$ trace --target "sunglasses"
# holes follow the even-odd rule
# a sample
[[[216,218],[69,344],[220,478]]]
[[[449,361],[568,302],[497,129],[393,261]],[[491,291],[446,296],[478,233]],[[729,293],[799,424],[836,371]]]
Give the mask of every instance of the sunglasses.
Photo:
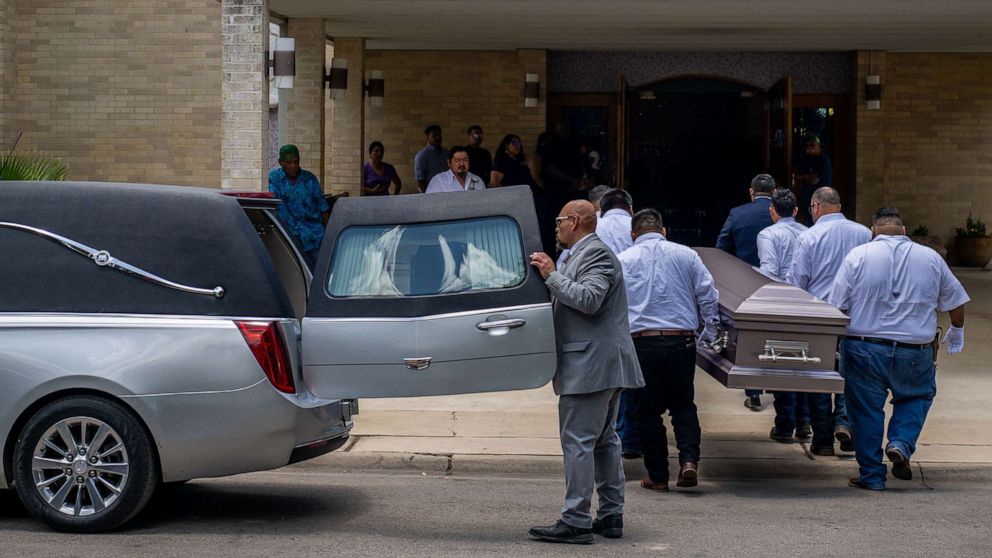
[[[521,146],[522,145],[522,141],[520,140],[512,140],[510,143],[513,145],[517,146]]]

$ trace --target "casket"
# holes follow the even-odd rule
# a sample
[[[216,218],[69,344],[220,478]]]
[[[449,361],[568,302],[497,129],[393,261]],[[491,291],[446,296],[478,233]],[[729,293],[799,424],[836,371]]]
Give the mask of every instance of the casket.
[[[696,364],[728,388],[748,388],[775,391],[826,392],[843,393],[844,379],[835,371],[838,338],[846,333],[849,318],[839,310],[799,288],[770,278],[743,261],[717,248],[695,248],[714,279],[719,295],[721,334],[714,345],[699,344]]]

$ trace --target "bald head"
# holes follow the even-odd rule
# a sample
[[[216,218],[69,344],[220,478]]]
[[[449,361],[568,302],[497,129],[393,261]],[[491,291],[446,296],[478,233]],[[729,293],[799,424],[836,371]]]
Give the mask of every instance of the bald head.
[[[579,216],[577,230],[583,234],[587,234],[595,231],[597,222],[596,211],[592,203],[585,200],[574,200],[565,205],[562,211],[562,215],[566,215],[573,214]]]

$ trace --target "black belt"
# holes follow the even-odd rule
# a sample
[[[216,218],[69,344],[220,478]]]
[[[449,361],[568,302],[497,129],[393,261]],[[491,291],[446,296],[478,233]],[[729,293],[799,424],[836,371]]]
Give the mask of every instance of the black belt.
[[[920,344],[914,343],[908,343],[897,341],[880,338],[857,336],[846,336],[847,339],[861,341],[870,343],[896,347],[901,348],[922,350],[931,347],[931,343],[924,343]]]
[[[673,336],[690,337],[695,335],[694,330],[643,330],[641,331],[631,333],[632,338],[652,337],[659,336]]]

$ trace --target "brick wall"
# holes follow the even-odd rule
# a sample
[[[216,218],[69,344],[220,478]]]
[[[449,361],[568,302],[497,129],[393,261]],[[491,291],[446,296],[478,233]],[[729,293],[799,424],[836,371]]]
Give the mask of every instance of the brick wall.
[[[11,23],[14,16],[13,0],[0,0],[0,150],[7,151],[15,135],[9,132],[7,122],[7,116],[9,101],[12,92],[14,81],[14,44]]]
[[[880,76],[882,87],[881,111],[869,111],[864,108],[864,85],[869,63],[868,52],[860,52],[857,61],[858,86],[857,120],[858,221],[867,223],[875,209],[883,205],[899,207],[909,230],[923,224],[946,242],[952,241],[954,227],[962,227],[969,212],[992,224],[992,54],[876,53],[872,55],[874,72]]]
[[[435,122],[444,129],[444,145],[448,147],[467,142],[466,128],[473,124],[480,124],[485,130],[484,147],[493,152],[505,133],[516,133],[523,139],[528,154],[532,152],[537,135],[545,129],[546,87],[546,52],[542,50],[523,50],[519,51],[366,51],[365,69],[384,71],[385,95],[383,107],[366,110],[364,153],[370,141],[381,140],[386,148],[385,160],[395,165],[403,183],[403,192],[410,193],[418,191],[413,175],[413,160],[416,152],[425,145],[424,127]],[[523,107],[523,89],[526,72],[540,75],[541,93],[538,108]]]
[[[17,7],[12,23],[0,23],[0,36],[13,35],[16,42],[16,85],[11,103],[5,103],[6,118],[5,135],[23,131],[22,150],[35,150],[61,157],[69,164],[71,179],[144,182],[220,186],[221,88],[221,44],[220,3],[214,0],[132,0],[127,2],[39,0],[1,0]]]

